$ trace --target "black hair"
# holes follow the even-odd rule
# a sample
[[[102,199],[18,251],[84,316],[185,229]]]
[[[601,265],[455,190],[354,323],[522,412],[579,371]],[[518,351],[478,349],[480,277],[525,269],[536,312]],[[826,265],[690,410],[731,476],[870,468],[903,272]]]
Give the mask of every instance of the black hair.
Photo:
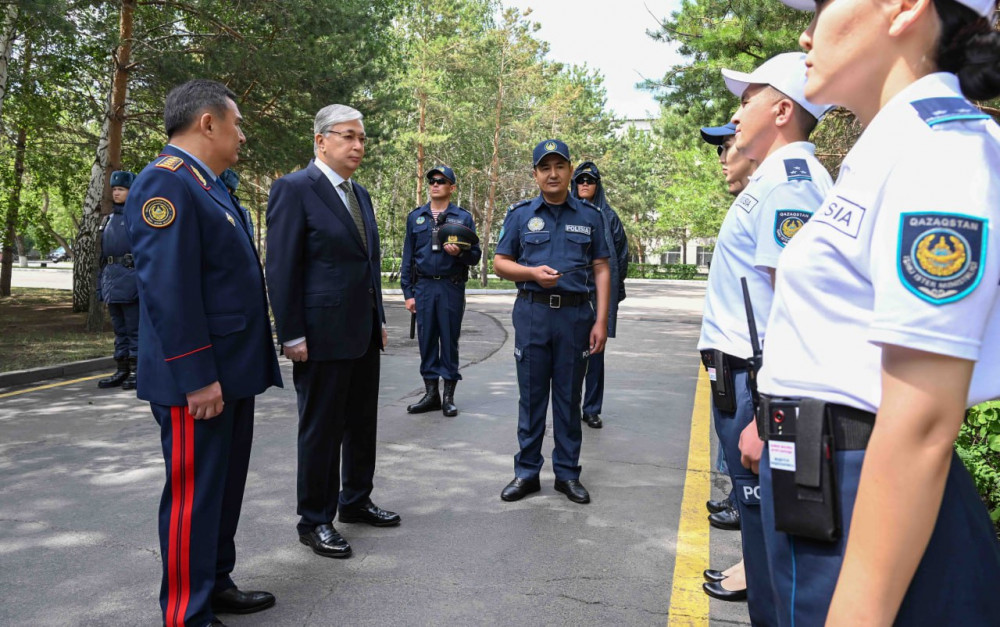
[[[936,57],[938,70],[954,73],[958,76],[963,94],[973,100],[988,100],[1000,95],[1000,33],[992,27],[989,19],[981,16],[971,9],[952,0],[932,0],[941,21],[941,32]]]
[[[168,138],[181,131],[188,129],[196,120],[199,115],[206,110],[223,117],[228,107],[228,100],[235,101],[237,97],[235,93],[223,84],[215,81],[203,79],[194,79],[173,88],[166,97],[164,113],[164,120],[165,128]]]

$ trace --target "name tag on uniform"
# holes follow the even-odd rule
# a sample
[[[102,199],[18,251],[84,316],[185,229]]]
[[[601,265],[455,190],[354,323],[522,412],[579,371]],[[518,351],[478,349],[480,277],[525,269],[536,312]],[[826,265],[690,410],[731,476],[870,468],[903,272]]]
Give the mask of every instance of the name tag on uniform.
[[[707,373],[710,381],[713,382],[717,381],[717,379],[716,368],[712,367],[707,368]]]
[[[580,225],[568,225],[564,228],[568,232],[585,234],[586,235],[590,235],[592,229],[588,226]]]
[[[795,443],[782,441],[768,440],[768,447],[770,463],[770,467],[774,470],[778,470],[794,472],[796,468]]]
[[[754,196],[744,193],[739,196],[736,200],[735,203],[745,211],[750,213],[759,201]]]

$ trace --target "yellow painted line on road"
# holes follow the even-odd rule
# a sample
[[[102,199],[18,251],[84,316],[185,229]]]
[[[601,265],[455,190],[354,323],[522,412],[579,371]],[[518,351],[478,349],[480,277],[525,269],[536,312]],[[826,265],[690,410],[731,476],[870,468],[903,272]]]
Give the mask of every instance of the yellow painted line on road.
[[[0,399],[29,393],[37,391],[70,385],[76,383],[102,378],[108,376],[108,373],[100,374],[61,382],[34,387],[8,393],[0,394]]]
[[[703,571],[709,565],[709,527],[705,516],[704,503],[709,499],[711,486],[710,420],[710,385],[705,369],[700,367],[692,416],[688,458],[677,538],[675,565],[673,574],[667,623],[669,627],[707,627],[709,623],[709,598],[702,589]]]

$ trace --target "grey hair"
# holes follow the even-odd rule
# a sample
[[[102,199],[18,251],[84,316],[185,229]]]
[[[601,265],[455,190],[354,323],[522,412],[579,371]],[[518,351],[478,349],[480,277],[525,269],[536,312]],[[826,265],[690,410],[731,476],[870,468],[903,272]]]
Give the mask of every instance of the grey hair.
[[[340,104],[331,104],[321,109],[316,115],[314,121],[314,136],[320,134],[324,134],[337,124],[354,120],[358,120],[364,131],[363,116],[361,112],[349,106]],[[318,150],[318,146],[314,143],[314,151]]]

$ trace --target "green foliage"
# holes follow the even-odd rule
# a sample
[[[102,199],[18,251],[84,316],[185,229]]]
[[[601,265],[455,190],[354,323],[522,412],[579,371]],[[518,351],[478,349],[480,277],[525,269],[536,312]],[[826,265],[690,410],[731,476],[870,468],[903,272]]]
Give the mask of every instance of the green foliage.
[[[691,264],[653,264],[629,263],[628,278],[661,279],[702,280],[707,279],[707,275],[699,273],[697,265]]]
[[[960,458],[970,473],[979,492],[995,524],[1000,523],[1000,401],[990,401],[972,408],[968,412],[956,441],[956,450]]]

